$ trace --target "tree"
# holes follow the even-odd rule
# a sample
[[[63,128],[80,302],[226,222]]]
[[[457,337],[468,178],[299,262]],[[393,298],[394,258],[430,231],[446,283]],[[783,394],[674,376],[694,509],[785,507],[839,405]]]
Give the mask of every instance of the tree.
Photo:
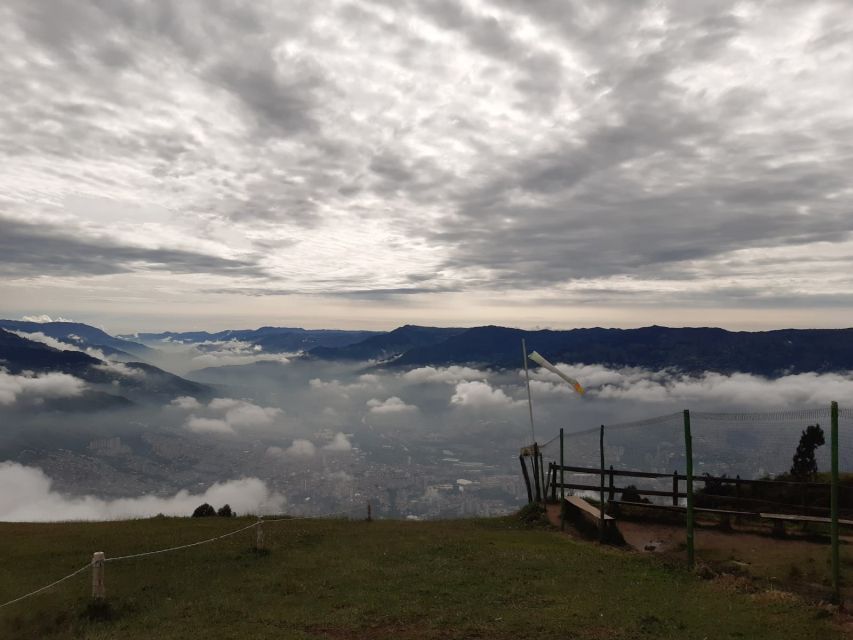
[[[196,508],[192,515],[193,518],[202,517],[211,517],[216,515],[216,511],[210,504],[204,503]]]
[[[813,479],[817,472],[817,465],[815,457],[815,452],[816,448],[825,444],[824,433],[818,423],[807,427],[802,433],[800,440],[793,458],[790,474],[793,478],[802,481],[808,481]]]
[[[230,505],[226,504],[217,511],[217,515],[221,517],[231,517],[234,515],[230,506]]]

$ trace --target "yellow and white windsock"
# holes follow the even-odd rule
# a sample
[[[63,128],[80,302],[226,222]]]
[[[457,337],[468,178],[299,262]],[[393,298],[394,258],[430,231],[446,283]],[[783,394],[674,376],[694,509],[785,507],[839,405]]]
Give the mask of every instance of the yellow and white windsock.
[[[585,391],[579,382],[564,373],[538,353],[539,352],[534,351],[527,357],[539,365],[556,374],[570,384],[579,395],[584,395]]]

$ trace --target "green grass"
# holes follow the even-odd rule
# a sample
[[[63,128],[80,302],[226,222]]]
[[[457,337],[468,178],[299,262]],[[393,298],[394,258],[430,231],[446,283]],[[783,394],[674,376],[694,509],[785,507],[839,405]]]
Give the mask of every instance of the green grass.
[[[43,594],[0,610],[0,638],[19,638],[205,638],[573,638],[586,639],[663,638],[826,639],[840,636],[820,611],[782,598],[777,602],[730,592],[650,558],[572,540],[543,527],[525,528],[515,518],[427,522],[290,520],[265,526],[269,554],[257,554],[250,549],[252,531],[200,547],[142,559],[106,564],[109,612],[92,611],[89,605],[90,576],[88,571]],[[87,562],[93,551],[104,551],[110,557],[195,541],[246,525],[249,519],[157,519],[112,523],[0,524],[0,603],[61,577]]]

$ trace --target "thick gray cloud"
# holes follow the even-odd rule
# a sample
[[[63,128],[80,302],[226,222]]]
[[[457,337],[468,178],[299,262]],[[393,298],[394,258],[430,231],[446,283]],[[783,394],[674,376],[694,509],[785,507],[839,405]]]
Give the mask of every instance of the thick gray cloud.
[[[88,237],[45,225],[36,225],[0,218],[0,272],[14,276],[35,276],[44,274],[71,275],[104,275],[143,269],[166,270],[178,273],[221,273],[239,275],[261,276],[264,272],[256,265],[246,261],[227,259],[186,250],[148,248],[130,245],[108,237]]]
[[[263,296],[328,295],[351,310],[366,302],[391,302],[403,293],[426,308],[454,307],[452,296],[465,292],[468,304],[494,314],[489,296],[509,294],[519,303],[701,306],[834,305],[853,293],[851,192],[853,55],[847,46],[853,9],[844,2],[590,2],[585,0],[347,1],[326,3],[140,2],[10,2],[1,7],[0,73],[5,99],[0,107],[0,155],[4,161],[2,223],[3,272],[18,277],[53,274],[79,277],[77,288],[98,287],[103,275],[173,272],[170,289],[184,296],[250,296],[247,307],[261,309]],[[102,202],[98,213],[84,203]]]

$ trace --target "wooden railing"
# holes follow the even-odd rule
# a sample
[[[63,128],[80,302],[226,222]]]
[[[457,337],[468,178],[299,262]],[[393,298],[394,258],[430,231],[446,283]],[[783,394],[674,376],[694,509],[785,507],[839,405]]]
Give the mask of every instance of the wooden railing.
[[[805,514],[829,514],[829,483],[782,480],[732,478],[727,476],[693,475],[693,482],[702,482],[705,487],[711,484],[734,486],[734,495],[720,495],[703,492],[693,492],[707,502],[726,503],[742,507],[745,512],[772,505],[778,509],[793,510]],[[678,505],[680,499],[687,497],[687,493],[681,490],[681,482],[687,480],[687,476],[676,471],[670,474],[666,473],[616,469],[611,465],[608,469],[566,465],[551,463],[548,470],[546,494],[556,501],[558,488],[600,493],[603,486],[606,501],[612,501],[630,487],[616,485],[616,478],[629,478],[671,480],[671,490],[655,489],[631,486],[630,490],[640,496],[670,497],[672,505]],[[742,496],[742,487],[769,488],[785,487],[795,490],[800,488],[797,504],[790,500],[780,501],[754,495]],[[558,474],[560,470],[564,472],[597,476],[598,483],[558,482]],[[813,505],[815,492],[826,498],[826,506]],[[853,491],[852,487],[839,487],[846,492]],[[853,509],[844,509],[852,514]]]

